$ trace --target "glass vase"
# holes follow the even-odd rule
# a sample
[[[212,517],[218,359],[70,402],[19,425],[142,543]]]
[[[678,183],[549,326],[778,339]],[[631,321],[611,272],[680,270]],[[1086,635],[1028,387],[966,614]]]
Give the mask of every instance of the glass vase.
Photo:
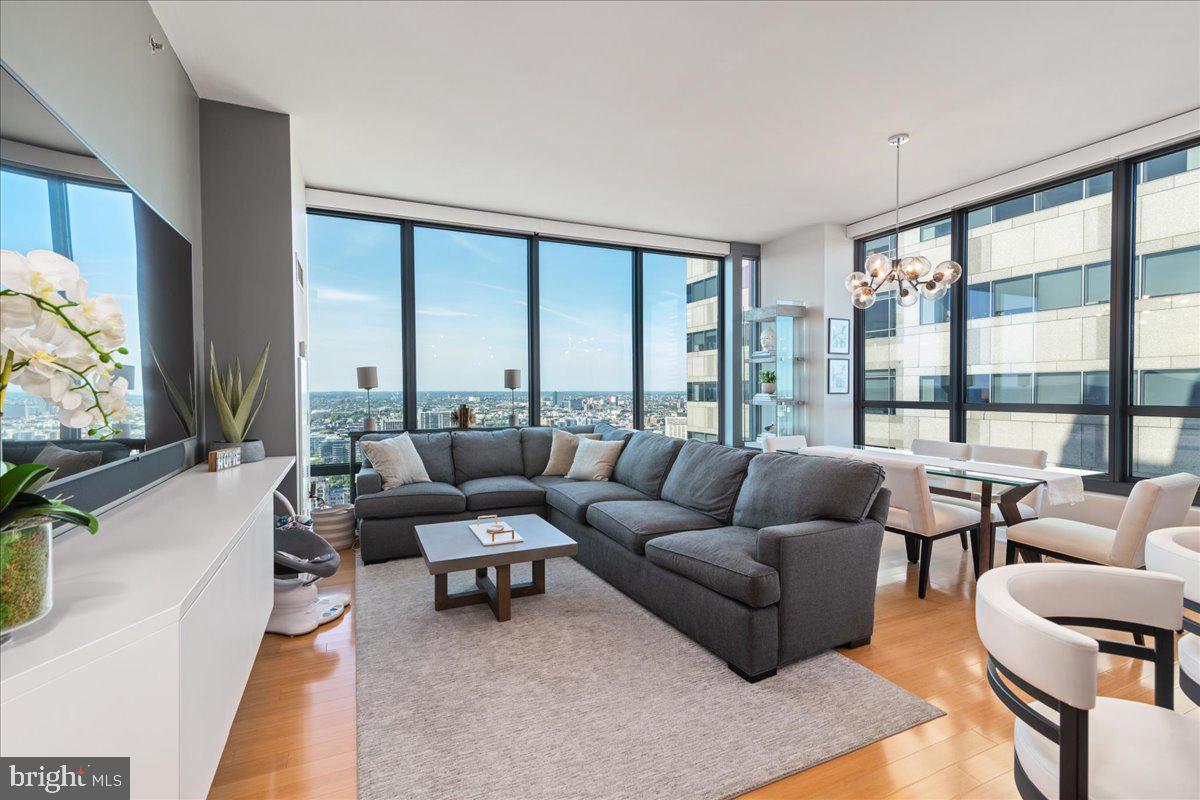
[[[14,632],[39,620],[49,612],[52,606],[52,561],[51,552],[52,522],[48,519],[24,520],[20,525],[0,531],[0,642],[7,641]]]

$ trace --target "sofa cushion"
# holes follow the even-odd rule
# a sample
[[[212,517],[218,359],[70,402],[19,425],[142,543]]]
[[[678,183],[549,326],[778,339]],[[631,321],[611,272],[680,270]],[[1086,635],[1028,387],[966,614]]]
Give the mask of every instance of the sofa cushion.
[[[660,497],[663,484],[685,440],[645,431],[638,431],[631,436],[617,462],[612,479],[655,498]]]
[[[525,475],[520,439],[521,435],[519,429],[511,428],[494,431],[456,431],[451,433],[453,461],[456,485],[477,478],[511,475]]]
[[[424,482],[395,487],[374,494],[358,496],[355,502],[355,514],[360,519],[375,519],[445,513],[460,513],[466,509],[466,498],[462,491],[449,484],[437,482]]]
[[[747,466],[755,454],[751,451],[731,448],[712,443],[689,440],[684,443],[662,487],[661,498],[709,515],[725,523],[729,522],[733,508],[746,473]]]
[[[612,539],[638,555],[645,555],[646,543],[652,539],[667,534],[683,531],[721,527],[721,523],[709,516],[662,500],[643,501],[610,501],[594,503],[586,511],[586,521]]]
[[[594,432],[600,434],[601,440],[610,441],[625,439],[631,436],[635,432],[631,430],[616,427],[606,422],[595,423]]]
[[[648,500],[652,499],[638,491],[622,484],[609,481],[569,481],[565,483],[546,487],[546,504],[581,523],[585,522],[587,508],[592,504],[598,502],[624,500]]]
[[[417,433],[409,434],[409,438],[420,457],[431,482],[452,483],[456,482],[451,450],[451,435],[448,431],[434,433]],[[361,441],[378,441],[393,438],[396,434],[385,434],[369,433],[361,437]],[[370,460],[364,456],[363,461],[364,466],[371,466]]]
[[[803,522],[816,519],[830,519],[859,522],[867,518],[883,482],[883,468],[870,462],[820,456],[769,453],[757,455],[750,464],[746,479],[734,510],[733,521],[737,525],[759,528]]]
[[[513,475],[472,479],[460,484],[458,488],[466,496],[466,509],[471,510],[482,510],[509,507],[537,505],[544,503],[545,495],[544,489],[523,476]]]
[[[765,607],[777,603],[781,597],[778,571],[755,560],[757,533],[755,529],[738,526],[728,526],[707,530],[681,532],[656,538],[646,544],[646,556],[652,563],[688,578],[714,591],[753,607]]]
[[[540,475],[530,478],[532,483],[545,489],[556,486],[575,483],[572,480],[564,476],[551,476]]]
[[[551,447],[553,429],[548,427],[527,427],[520,429],[520,439],[524,469],[523,474],[528,478],[540,475],[544,472],[549,459]]]

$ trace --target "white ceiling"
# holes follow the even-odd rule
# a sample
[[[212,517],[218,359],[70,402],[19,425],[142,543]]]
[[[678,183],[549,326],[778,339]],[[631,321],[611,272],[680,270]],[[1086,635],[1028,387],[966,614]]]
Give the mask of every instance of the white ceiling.
[[[892,207],[892,132],[909,131],[902,198],[906,202],[928,197],[1200,106],[1200,2],[584,3],[187,2],[151,0],[151,4],[201,97],[286,112],[296,123],[301,164],[308,186],[703,238],[762,242],[816,221],[850,223]]]

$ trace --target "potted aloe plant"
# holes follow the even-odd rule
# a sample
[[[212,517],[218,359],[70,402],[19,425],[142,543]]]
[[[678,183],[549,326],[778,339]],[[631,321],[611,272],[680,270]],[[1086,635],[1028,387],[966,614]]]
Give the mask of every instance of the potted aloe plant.
[[[110,295],[88,296],[88,285],[73,262],[52,251],[36,250],[25,255],[0,250],[0,414],[10,384],[59,407],[59,422],[103,439],[120,433],[114,424],[129,414],[125,400],[128,380],[117,374],[124,354],[125,324],[117,301]],[[94,516],[39,493],[56,472],[54,467],[34,463],[15,465],[0,461],[0,639],[46,615],[52,604],[52,563],[51,530],[55,521],[79,525],[95,534],[99,523]]]
[[[264,347],[256,366],[248,381],[244,383],[239,359],[227,367],[223,378],[217,363],[215,346],[210,342],[210,388],[224,440],[214,442],[212,449],[241,447],[241,462],[246,463],[262,460],[266,456],[262,440],[246,438],[250,428],[261,409],[269,383],[264,375],[269,353],[269,344]]]

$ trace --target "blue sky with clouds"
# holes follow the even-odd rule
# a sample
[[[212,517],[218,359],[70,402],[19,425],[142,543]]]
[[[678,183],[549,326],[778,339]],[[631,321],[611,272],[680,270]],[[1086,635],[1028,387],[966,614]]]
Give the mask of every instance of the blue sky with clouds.
[[[502,390],[504,368],[520,368],[527,386],[527,241],[520,238],[418,227],[414,234],[419,390]],[[400,295],[400,226],[391,223],[309,215],[310,308],[310,391],[353,390],[355,366],[378,365],[382,390],[400,390],[402,381]],[[629,391],[632,385],[631,254],[628,250],[544,242],[540,254],[542,391]],[[685,390],[685,258],[647,255],[645,281],[647,361],[647,390]]]

